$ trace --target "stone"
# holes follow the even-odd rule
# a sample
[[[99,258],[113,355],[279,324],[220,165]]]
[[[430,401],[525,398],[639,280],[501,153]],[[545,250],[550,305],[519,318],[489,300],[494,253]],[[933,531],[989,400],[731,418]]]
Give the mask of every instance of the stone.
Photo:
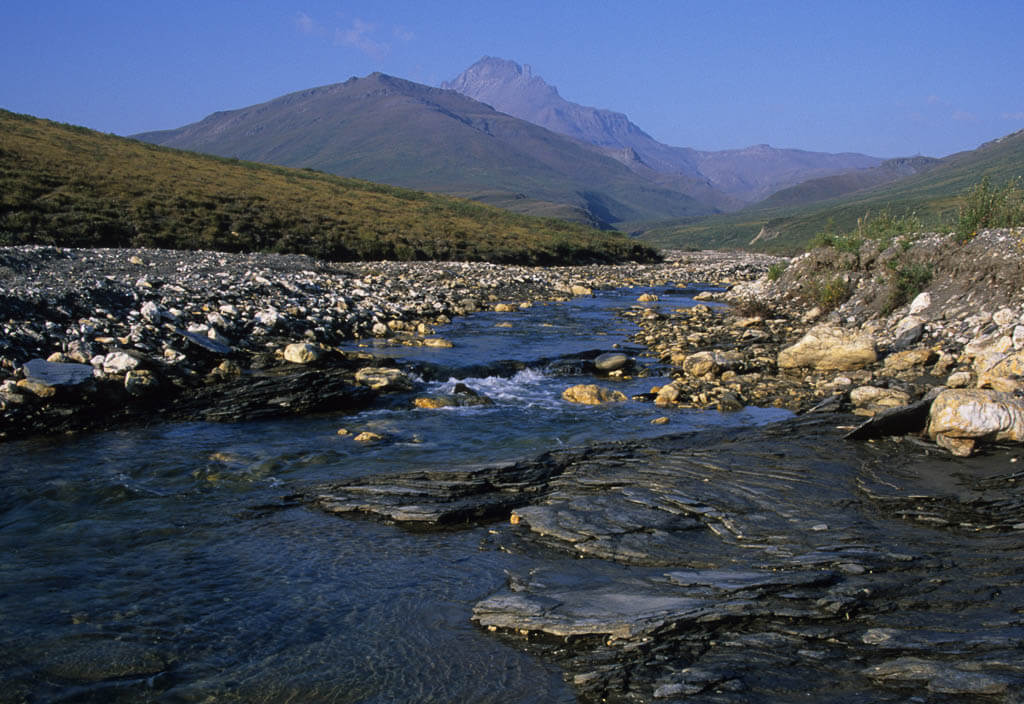
[[[494,311],[504,313],[513,312],[517,309],[511,304],[507,303],[499,303],[494,306]]]
[[[91,381],[94,377],[94,370],[92,366],[87,364],[60,362],[52,362],[36,358],[29,361],[23,367],[24,374],[29,379],[44,383],[49,386],[76,386]]]
[[[909,306],[909,314],[913,316],[918,316],[925,312],[932,304],[932,298],[929,292],[922,292],[916,296]]]
[[[269,329],[274,328],[280,322],[280,315],[277,309],[272,307],[257,312],[254,317],[258,323]]]
[[[155,302],[147,301],[141,306],[140,311],[141,317],[147,322],[153,325],[157,325],[161,322],[162,316],[161,309]]]
[[[123,374],[140,366],[140,361],[136,358],[122,351],[114,351],[109,353],[103,358],[102,367],[104,373],[112,375]]]
[[[949,375],[946,381],[946,386],[953,389],[964,388],[970,386],[973,377],[970,372],[964,371],[958,371]]]
[[[909,404],[911,400],[910,394],[899,390],[866,385],[854,388],[850,392],[850,402],[854,407],[876,409],[901,407]]]
[[[655,302],[659,301],[659,297],[655,294],[649,293],[645,293],[640,295],[637,299],[638,302]]]
[[[1007,327],[1020,321],[1019,315],[1009,308],[1002,308],[993,315],[992,319],[995,324],[1001,327]]]
[[[681,390],[676,384],[668,384],[658,389],[654,404],[660,408],[669,407],[678,403],[681,396]]]
[[[454,344],[449,340],[442,338],[435,337],[431,338],[425,338],[423,341],[423,345],[427,347],[438,348],[453,348]]]
[[[938,444],[959,456],[970,456],[976,443],[983,440],[1021,442],[1024,438],[1024,401],[1011,394],[992,390],[978,389],[951,389],[941,392],[932,404],[927,429],[928,435]]]
[[[142,369],[134,369],[126,372],[124,383],[125,388],[128,393],[134,396],[145,396],[159,387],[159,382],[157,378],[151,371]]]
[[[725,370],[730,370],[736,367],[742,358],[737,353],[718,350],[706,350],[686,356],[681,365],[683,370],[688,376],[697,377],[702,377],[709,374],[716,375]]]
[[[374,323],[371,330],[374,337],[381,338],[388,337],[391,331],[389,327],[384,323],[378,322]]]
[[[905,349],[916,343],[923,337],[925,322],[920,316],[911,315],[904,318],[898,323],[893,331],[894,339],[893,347],[897,350]]]
[[[356,443],[369,444],[379,442],[383,440],[385,436],[369,431],[365,431],[358,434],[353,438]]]
[[[797,343],[780,351],[776,362],[780,368],[811,368],[819,370],[849,371],[862,368],[878,360],[873,340],[869,334],[823,325],[811,329]]]
[[[601,405],[606,403],[626,401],[627,397],[622,392],[601,387],[595,384],[579,384],[566,389],[562,394],[563,400],[573,403],[588,405]]]
[[[594,359],[594,366],[598,371],[609,372],[618,370],[624,368],[630,361],[630,357],[623,353],[612,352],[599,355]]]
[[[34,379],[28,378],[17,381],[17,388],[27,391],[40,398],[51,398],[55,396],[57,391],[55,387]]]
[[[923,366],[937,358],[937,353],[930,349],[924,348],[911,349],[895,352],[886,357],[884,361],[884,368],[886,372],[890,372],[906,371],[918,366]]]
[[[359,384],[380,391],[408,391],[413,389],[413,381],[399,369],[378,367],[366,367],[358,370],[355,375],[355,381]]]
[[[570,286],[570,293],[574,296],[593,296],[593,290],[589,287],[579,284],[574,284]]]
[[[318,361],[322,355],[322,349],[317,346],[310,343],[302,342],[298,342],[287,345],[284,349],[283,356],[286,361],[296,364],[308,364]]]

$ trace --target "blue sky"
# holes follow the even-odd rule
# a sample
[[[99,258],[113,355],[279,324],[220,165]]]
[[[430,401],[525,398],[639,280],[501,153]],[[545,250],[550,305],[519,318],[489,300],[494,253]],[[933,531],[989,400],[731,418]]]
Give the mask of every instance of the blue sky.
[[[571,101],[623,112],[654,137],[669,144],[713,150],[761,144],[831,152],[856,151],[884,157],[920,154],[941,157],[1024,128],[1024,57],[1021,53],[1024,4],[1021,0],[785,2],[674,1],[508,2],[268,1],[8,0],[0,11],[0,107],[119,134],[178,127],[217,111],[258,103],[286,93],[380,71],[434,86],[453,77],[486,54],[527,64]]]

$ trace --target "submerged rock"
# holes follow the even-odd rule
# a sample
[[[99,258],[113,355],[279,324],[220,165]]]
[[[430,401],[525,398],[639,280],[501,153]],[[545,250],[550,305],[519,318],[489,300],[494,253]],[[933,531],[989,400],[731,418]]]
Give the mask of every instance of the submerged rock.
[[[619,402],[629,400],[622,392],[602,387],[595,384],[580,384],[567,388],[562,394],[562,398],[571,403],[587,405],[602,405],[608,403]]]

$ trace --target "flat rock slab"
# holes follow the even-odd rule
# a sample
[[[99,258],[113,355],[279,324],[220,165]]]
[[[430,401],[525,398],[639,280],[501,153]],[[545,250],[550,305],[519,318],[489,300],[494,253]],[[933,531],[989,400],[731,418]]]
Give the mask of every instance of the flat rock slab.
[[[23,369],[27,378],[40,382],[49,386],[76,386],[93,379],[93,366],[85,364],[60,362],[51,362],[37,358],[24,363]]]
[[[614,582],[532,592],[503,591],[480,602],[473,609],[473,620],[482,626],[520,631],[539,632],[558,637],[575,636],[600,636],[621,639],[632,639],[670,623],[696,620],[714,611],[712,601],[687,597],[681,590],[643,580],[622,579]]]
[[[376,476],[339,484],[325,485],[316,490],[310,501],[327,512],[342,514],[358,514],[412,527],[442,526],[473,521],[507,518],[512,510],[528,503],[546,490],[550,480],[564,470],[565,463],[548,454],[536,461],[500,466],[469,467],[461,470],[416,472],[399,475]]]

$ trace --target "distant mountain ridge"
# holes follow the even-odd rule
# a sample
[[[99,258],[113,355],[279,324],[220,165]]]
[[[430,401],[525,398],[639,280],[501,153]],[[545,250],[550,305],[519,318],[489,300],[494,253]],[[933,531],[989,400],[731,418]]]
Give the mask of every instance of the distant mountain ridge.
[[[619,222],[693,216],[713,212],[715,208],[635,172],[597,148],[508,115],[454,91],[434,88],[376,72],[364,78],[292,93],[258,105],[213,114],[196,123],[178,129],[134,135],[137,139],[171,147],[286,166],[311,168],[350,177],[472,198],[521,212],[580,220],[607,228]]]
[[[707,198],[707,186],[742,204],[762,200],[777,191],[807,180],[880,165],[883,159],[856,153],[831,154],[758,145],[742,149],[706,152],[684,147],[669,146],[657,141],[621,113],[579,105],[563,99],[557,89],[532,72],[531,68],[507,59],[484,57],[451,81],[442,82],[441,87],[454,90],[492,106],[498,110],[605,149],[613,156],[640,173],[646,170],[683,177],[703,186],[690,189],[691,195]]]

